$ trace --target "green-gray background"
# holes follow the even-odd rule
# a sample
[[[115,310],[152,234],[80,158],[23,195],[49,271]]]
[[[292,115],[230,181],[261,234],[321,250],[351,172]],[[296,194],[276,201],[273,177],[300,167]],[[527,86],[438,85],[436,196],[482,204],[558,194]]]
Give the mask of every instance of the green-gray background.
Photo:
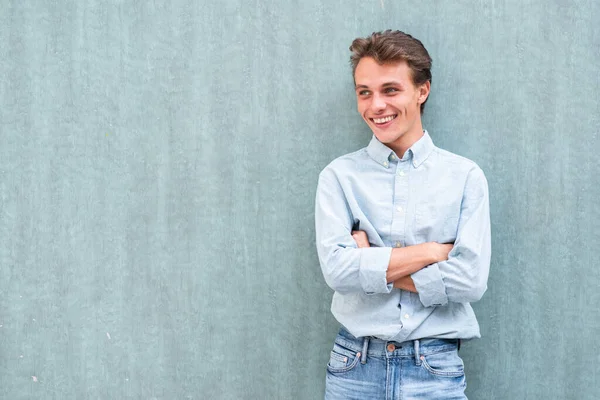
[[[475,305],[484,338],[468,343],[461,352],[466,364],[470,399],[598,399],[600,310],[598,178],[599,128],[600,3],[593,1],[315,1],[68,1],[0,0],[0,399],[321,399],[326,363],[337,326],[328,310],[332,292],[324,285],[314,249],[313,200],[318,172],[333,158],[366,145],[371,135],[355,110],[347,47],[353,38],[391,27],[407,31],[423,41],[434,59],[432,91],[424,123],[437,145],[475,160],[488,175],[493,225],[493,257],[488,293]]]

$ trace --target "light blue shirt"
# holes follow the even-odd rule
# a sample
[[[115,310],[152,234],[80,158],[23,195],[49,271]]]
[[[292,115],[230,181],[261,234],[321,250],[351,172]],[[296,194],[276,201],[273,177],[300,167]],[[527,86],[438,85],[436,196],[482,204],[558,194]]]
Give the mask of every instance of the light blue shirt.
[[[393,151],[373,137],[367,148],[335,159],[320,174],[316,197],[316,244],[321,267],[327,284],[335,291],[331,308],[333,315],[354,337],[375,336],[382,339],[400,341],[428,338],[455,338],[468,339],[480,336],[479,327],[470,303],[479,300],[487,288],[491,249],[488,186],[482,170],[472,161],[436,147],[425,130],[424,135],[399,159]],[[432,264],[411,275],[418,293],[397,289],[385,279],[393,247],[410,246],[426,242],[455,243],[447,261]],[[352,226],[358,221],[368,237],[372,247],[359,249],[351,236]]]

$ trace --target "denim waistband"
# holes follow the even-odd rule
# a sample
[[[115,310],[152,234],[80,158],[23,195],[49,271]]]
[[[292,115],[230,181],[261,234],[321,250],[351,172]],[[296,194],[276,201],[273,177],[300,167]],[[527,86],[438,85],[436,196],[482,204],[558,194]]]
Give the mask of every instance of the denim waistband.
[[[459,348],[460,339],[423,339],[400,342],[382,340],[375,337],[355,337],[342,327],[339,332],[335,342],[339,345],[353,351],[357,352],[373,357],[399,357],[403,356],[410,357],[418,357],[421,355],[425,355],[454,350]]]

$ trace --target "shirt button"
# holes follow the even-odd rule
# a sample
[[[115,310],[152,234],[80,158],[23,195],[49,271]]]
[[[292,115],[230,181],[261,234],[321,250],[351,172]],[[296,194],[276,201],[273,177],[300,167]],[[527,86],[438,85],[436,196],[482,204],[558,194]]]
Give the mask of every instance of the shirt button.
[[[404,315],[405,319],[409,319],[410,317],[410,315],[408,314],[406,314]]]
[[[402,243],[398,241],[398,242],[395,243],[395,247],[397,248],[401,248],[402,247]]]
[[[387,351],[390,352],[396,351],[395,350],[396,348],[394,344],[392,343],[391,343],[387,345]]]
[[[403,211],[402,207],[398,207],[395,209],[399,212],[402,212]]]
[[[396,158],[396,156],[392,154],[391,157],[390,155],[391,160],[395,160]]]
[[[400,170],[398,173],[399,176],[404,176],[405,175],[404,171]]]
[[[382,164],[387,168],[389,164],[387,161],[386,161]]]

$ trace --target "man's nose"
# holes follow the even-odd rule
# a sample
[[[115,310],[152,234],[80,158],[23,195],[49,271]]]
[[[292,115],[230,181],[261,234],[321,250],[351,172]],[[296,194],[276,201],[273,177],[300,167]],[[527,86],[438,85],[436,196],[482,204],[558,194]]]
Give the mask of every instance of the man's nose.
[[[371,105],[372,111],[376,112],[381,111],[386,108],[386,104],[382,96],[378,95],[379,94],[374,94],[372,98],[372,102]]]

